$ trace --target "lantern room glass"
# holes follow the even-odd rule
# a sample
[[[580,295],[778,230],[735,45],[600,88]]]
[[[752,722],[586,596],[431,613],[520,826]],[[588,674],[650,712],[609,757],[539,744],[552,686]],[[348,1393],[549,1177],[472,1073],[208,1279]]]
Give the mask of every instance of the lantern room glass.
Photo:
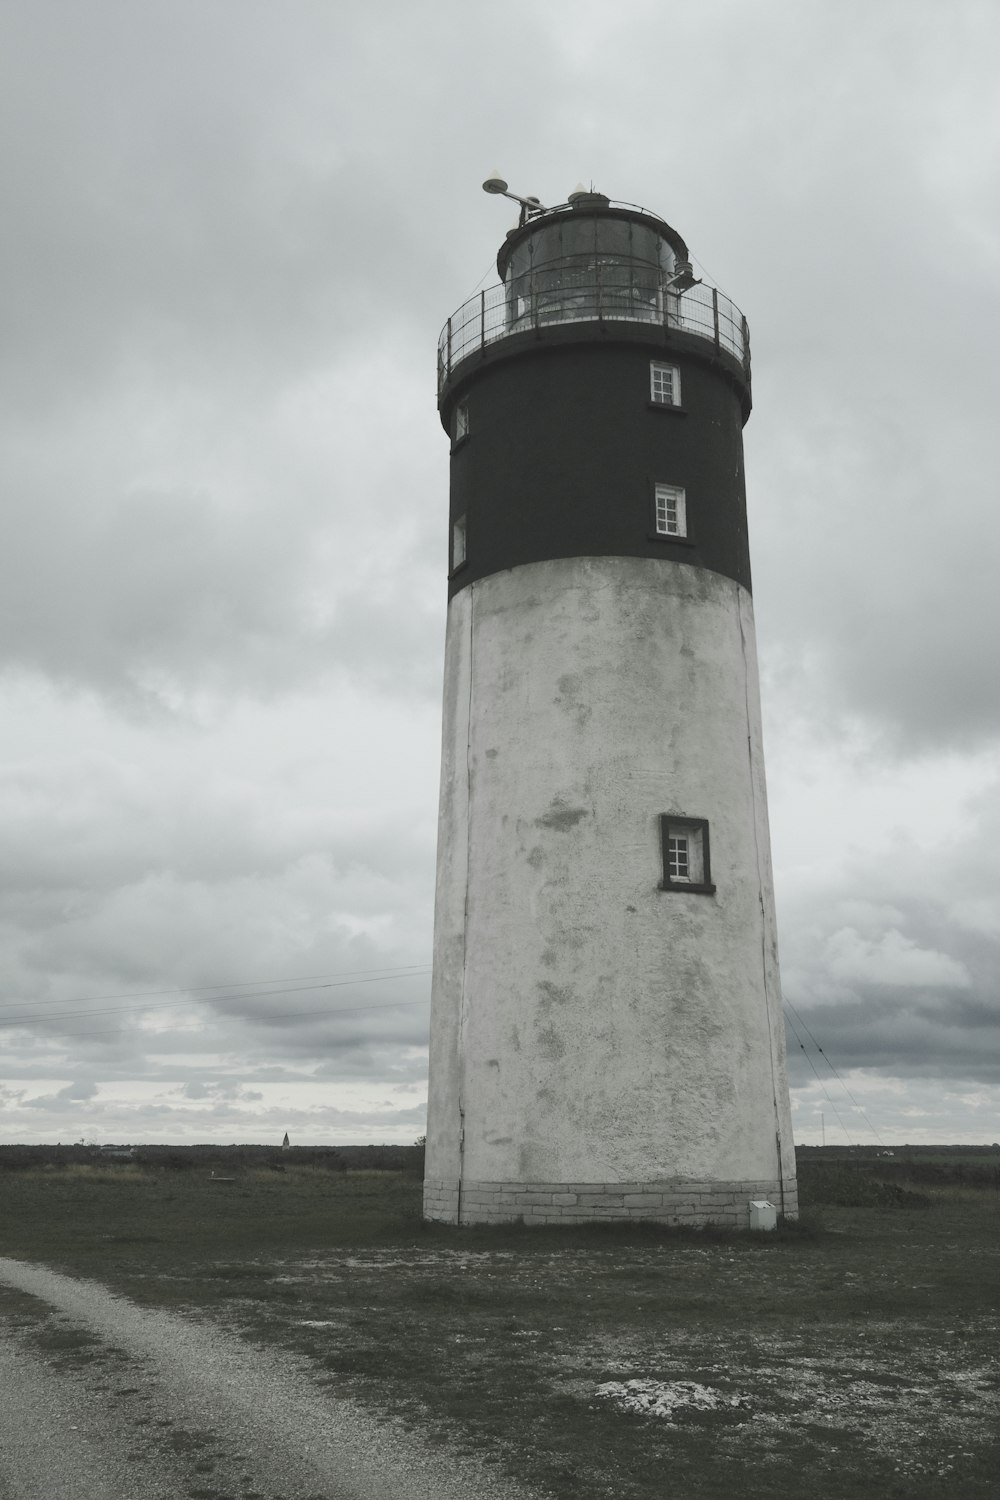
[[[632,218],[582,214],[541,223],[513,249],[506,271],[506,324],[509,332],[526,325],[607,318],[661,323],[673,321],[679,299],[666,288],[674,273],[675,257],[671,245],[652,225],[635,222]]]

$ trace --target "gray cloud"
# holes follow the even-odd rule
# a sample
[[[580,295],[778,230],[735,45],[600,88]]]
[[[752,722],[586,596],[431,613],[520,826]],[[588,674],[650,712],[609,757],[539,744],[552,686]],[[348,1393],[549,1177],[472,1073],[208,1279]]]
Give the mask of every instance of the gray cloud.
[[[98,1090],[96,1085],[91,1082],[75,1082],[58,1091],[56,1097],[60,1099],[73,1100],[77,1101],[91,1099],[97,1096]]]
[[[0,782],[0,1024],[0,1041],[14,1119],[56,1133],[67,1109],[94,1110],[113,1136],[239,1131],[410,1130],[421,1110],[379,1113],[366,1098],[340,1113],[293,1105],[293,1090],[418,1088],[425,1064],[427,976],[322,992],[213,996],[192,987],[424,963],[430,949],[448,452],[433,409],[434,346],[440,324],[486,273],[511,216],[477,184],[498,164],[517,189],[557,201],[579,177],[664,213],[752,322],[756,404],[747,432],[755,598],[765,676],[784,968],[789,997],[840,1066],[886,1077],[995,1079],[999,798],[987,772],[1000,731],[989,645],[1000,629],[995,457],[998,202],[992,187],[1000,130],[993,61],[999,22],[988,4],[775,5],[763,16],[732,0],[666,12],[652,1],[512,6],[502,27],[456,4],[241,4],[238,27],[225,7],[14,2],[0,13],[0,168],[8,226],[1,249],[0,686],[7,722]],[[145,990],[178,991],[159,1012],[136,1009]]]
[[[1000,1080],[1000,923],[994,898],[1000,876],[994,832],[1000,810],[1000,786],[970,799],[975,821],[967,833],[956,818],[953,841],[940,840],[924,850],[913,837],[899,835],[870,861],[860,881],[850,869],[836,869],[800,890],[786,889],[782,906],[784,988],[792,1006],[789,1045],[796,1078],[804,1082],[814,1066],[822,1074],[828,1063],[838,1070],[864,1069],[904,1076],[978,1080],[995,1086]]]

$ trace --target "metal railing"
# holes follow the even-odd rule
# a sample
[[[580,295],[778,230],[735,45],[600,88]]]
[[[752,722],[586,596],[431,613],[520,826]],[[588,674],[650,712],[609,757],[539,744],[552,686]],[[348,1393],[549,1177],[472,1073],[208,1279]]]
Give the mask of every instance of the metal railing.
[[[559,285],[522,289],[499,285],[483,290],[463,304],[448,320],[440,336],[438,352],[438,393],[461,361],[507,337],[573,322],[632,322],[658,326],[699,337],[734,357],[742,366],[748,383],[750,376],[749,334],[746,319],[731,300],[715,288],[699,283],[682,293],[604,282],[580,283],[574,277]],[[515,287],[528,278],[518,278]]]

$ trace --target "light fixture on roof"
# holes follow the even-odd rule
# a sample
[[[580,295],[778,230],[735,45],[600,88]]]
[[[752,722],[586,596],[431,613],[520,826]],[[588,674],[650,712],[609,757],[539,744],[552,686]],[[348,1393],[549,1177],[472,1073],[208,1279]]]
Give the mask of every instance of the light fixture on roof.
[[[682,293],[701,283],[701,278],[694,278],[693,267],[689,261],[678,260],[675,264],[675,272],[673,276],[666,284],[668,289],[677,293]]]
[[[501,195],[520,203],[522,210],[522,215],[544,211],[544,206],[537,197],[518,195],[509,191],[507,181],[497,173],[493,173],[482,184],[483,190],[491,194]]]

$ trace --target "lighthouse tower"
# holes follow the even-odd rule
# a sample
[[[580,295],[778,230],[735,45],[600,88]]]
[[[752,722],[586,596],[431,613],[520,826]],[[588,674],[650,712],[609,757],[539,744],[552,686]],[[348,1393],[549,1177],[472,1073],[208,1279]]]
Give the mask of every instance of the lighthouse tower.
[[[521,197],[521,219],[498,252],[500,286],[478,294],[447,321],[439,349],[439,411],[451,444],[450,558],[424,1215],[453,1223],[648,1218],[668,1222],[748,1224],[750,1200],[766,1197],[788,1215],[797,1205],[785,1064],[746,517],[742,429],[752,407],[747,321],[725,296],[694,278],[683,238],[655,214],[580,188],[556,209]],[[486,189],[515,197],[498,177]]]

